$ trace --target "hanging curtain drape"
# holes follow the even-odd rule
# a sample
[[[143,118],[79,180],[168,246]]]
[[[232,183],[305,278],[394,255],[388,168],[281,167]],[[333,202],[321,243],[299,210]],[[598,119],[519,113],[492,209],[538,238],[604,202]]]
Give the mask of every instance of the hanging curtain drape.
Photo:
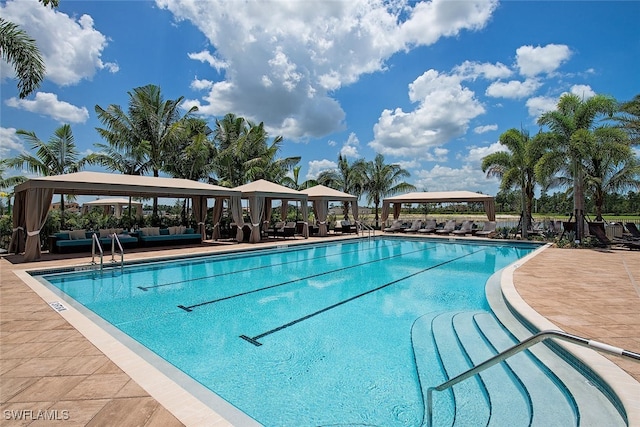
[[[115,204],[114,207],[114,216],[117,218],[121,218],[122,214],[122,205],[120,204]]]
[[[261,241],[261,234],[260,225],[264,213],[265,197],[253,196],[249,198],[249,205],[251,225],[250,243],[257,243]]]
[[[264,231],[268,229],[270,224],[272,211],[272,199],[270,198],[265,198],[265,209],[264,218],[265,218],[263,223],[264,227]]]
[[[393,213],[394,219],[398,220],[400,215],[402,203],[394,203],[393,209]]]
[[[244,221],[243,219],[241,198],[233,195],[230,199],[230,207],[233,219],[237,226],[236,240],[239,242],[242,242],[244,236],[242,228]]]
[[[193,211],[194,217],[198,227],[198,231],[201,235],[202,240],[206,239],[205,223],[207,211],[207,198],[204,196],[197,197],[193,197],[192,200]]]
[[[328,201],[324,199],[320,200],[313,200],[313,207],[315,216],[318,223],[319,230],[317,235],[322,237],[327,236],[328,232],[327,223],[328,205]]]
[[[305,199],[301,200],[301,209],[304,220],[303,223],[303,227],[302,234],[305,239],[309,237],[308,216],[308,201],[305,197]]]
[[[484,207],[489,221],[495,221],[495,201],[493,200],[486,200],[488,201],[484,201]]]
[[[385,224],[389,216],[390,207],[389,206],[389,202],[383,202],[382,207],[381,217],[380,218],[381,224]]]
[[[284,198],[281,202],[281,211],[280,209],[281,217],[281,221],[285,221],[287,220],[288,208],[288,200],[284,200]]]
[[[41,246],[39,233],[46,220],[54,192],[54,189],[30,189],[25,191],[27,192],[25,206],[29,206],[29,211],[25,214],[27,236],[24,257],[24,261],[28,262],[40,259],[41,255]]]
[[[10,253],[14,253],[16,254],[24,252],[25,248],[25,236],[26,238],[25,230],[26,226],[25,221],[25,213],[26,191],[21,191],[23,192],[16,193],[14,197],[14,204],[12,212],[12,221],[13,229],[8,251]]]
[[[354,219],[355,220],[357,221],[359,216],[358,215],[358,204],[357,200],[354,200],[352,203],[352,207]]]
[[[215,198],[212,216],[213,216],[212,221],[213,222],[212,239],[215,241],[221,237],[220,228],[220,223],[222,215],[223,209],[224,199],[220,197]]]

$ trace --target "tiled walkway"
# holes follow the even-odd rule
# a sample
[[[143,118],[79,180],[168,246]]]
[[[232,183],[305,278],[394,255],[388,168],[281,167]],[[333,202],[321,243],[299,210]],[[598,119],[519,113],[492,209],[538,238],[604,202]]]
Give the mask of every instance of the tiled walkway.
[[[75,329],[16,276],[13,271],[34,268],[47,268],[88,262],[86,255],[79,257],[46,255],[40,263],[20,264],[15,256],[0,260],[0,417],[2,425],[63,426],[178,426],[182,423],[177,419]],[[550,248],[516,270],[514,280],[517,290],[529,304],[563,330],[638,352],[640,347],[640,252],[554,249]],[[198,252],[230,248],[222,245],[201,246],[178,249],[127,253],[127,259]],[[640,381],[640,364],[611,357],[612,361]],[[234,250],[244,245],[233,245]],[[58,418],[45,420],[44,416]]]

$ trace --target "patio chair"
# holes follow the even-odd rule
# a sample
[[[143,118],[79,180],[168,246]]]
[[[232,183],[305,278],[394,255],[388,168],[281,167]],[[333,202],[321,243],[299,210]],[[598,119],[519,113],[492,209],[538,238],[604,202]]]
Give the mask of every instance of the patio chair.
[[[284,238],[291,237],[295,237],[296,229],[296,223],[294,222],[287,222],[282,229],[278,231],[276,235],[278,236],[282,236]]]
[[[283,232],[283,229],[285,225],[285,221],[279,221],[281,222],[276,222],[274,226],[273,227],[268,229],[268,235],[275,237],[277,237],[280,232]]]
[[[412,224],[409,228],[404,229],[403,231],[408,233],[412,233],[416,232],[421,229],[422,225],[422,221],[418,219],[416,220],[414,220]]]
[[[448,220],[442,229],[438,229],[436,230],[436,234],[441,234],[445,235],[449,234],[455,230],[456,222],[455,220]]]
[[[620,238],[609,239],[606,235],[603,225],[601,223],[597,223],[589,222],[588,225],[590,235],[595,236],[599,243],[601,247],[610,247],[614,245],[620,245],[626,247],[631,250],[640,250],[640,242],[635,241],[631,240],[619,239]]]
[[[625,226],[627,230],[631,235],[631,237],[636,239],[640,239],[640,231],[637,227],[635,223],[627,222]]]
[[[436,231],[437,225],[435,219],[427,219],[423,228],[418,229],[418,233],[423,233],[427,234],[429,233],[433,233]]]
[[[477,231],[474,236],[487,237],[492,237],[497,233],[496,230],[496,225],[497,225],[495,221],[485,221],[482,230]]]
[[[473,225],[473,221],[467,220],[462,223],[462,224],[460,229],[451,231],[451,234],[456,235],[462,235],[471,234],[472,232]]]
[[[394,232],[401,231],[402,229],[402,225],[403,225],[402,221],[398,220],[394,220],[391,226],[383,229],[384,232]]]

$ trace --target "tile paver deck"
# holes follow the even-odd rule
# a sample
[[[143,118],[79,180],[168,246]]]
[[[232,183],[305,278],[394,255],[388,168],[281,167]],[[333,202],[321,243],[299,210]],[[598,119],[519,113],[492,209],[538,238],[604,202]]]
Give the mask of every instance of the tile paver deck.
[[[56,425],[178,426],[183,424],[75,329],[14,274],[14,270],[34,268],[50,268],[88,263],[87,255],[61,255],[46,254],[41,262],[25,264],[15,263],[20,257],[11,256],[0,259],[0,415],[3,425]],[[549,248],[516,270],[514,277],[515,288],[530,306],[564,331],[640,352],[640,253],[623,250],[574,250]],[[242,245],[203,245],[178,249],[161,249],[127,253],[127,260],[142,258],[197,253],[231,248],[256,247]],[[640,364],[610,356],[611,360],[640,382]],[[14,420],[12,414],[20,414],[28,419]],[[36,419],[45,415],[57,417],[52,420]]]

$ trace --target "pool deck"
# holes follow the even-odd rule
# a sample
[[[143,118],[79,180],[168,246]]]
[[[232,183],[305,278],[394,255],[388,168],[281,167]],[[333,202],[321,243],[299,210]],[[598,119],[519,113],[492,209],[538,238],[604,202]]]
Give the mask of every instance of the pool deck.
[[[10,255],[0,258],[0,406],[2,425],[39,426],[61,425],[68,426],[178,426],[185,424],[125,372],[126,368],[109,358],[55,310],[18,276],[21,271],[87,264],[92,258],[86,254],[57,255],[45,253],[39,263],[21,263],[21,256]],[[528,305],[558,328],[570,333],[640,353],[640,252],[623,249],[604,250],[548,248],[513,271],[513,283],[516,290]],[[311,238],[273,241],[256,245],[205,243],[195,246],[126,251],[126,261],[131,260],[232,250],[265,248],[269,245],[296,244],[317,241],[327,242],[330,238]],[[640,364],[613,356],[605,356],[636,380],[640,382]],[[227,421],[204,418],[203,423],[216,426],[229,425]],[[640,420],[633,420],[630,425],[639,425]],[[354,236],[338,236],[340,240]]]

